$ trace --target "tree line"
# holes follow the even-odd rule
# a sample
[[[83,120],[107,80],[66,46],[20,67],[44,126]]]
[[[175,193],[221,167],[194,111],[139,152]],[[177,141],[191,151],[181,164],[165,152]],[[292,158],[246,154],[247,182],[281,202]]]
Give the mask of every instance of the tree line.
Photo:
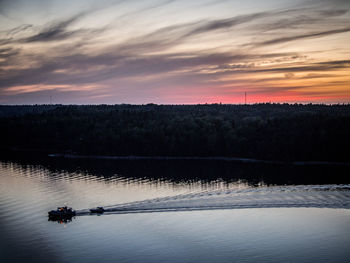
[[[196,156],[211,157],[216,156],[252,158],[270,160],[340,161],[345,162],[350,161],[349,149],[350,145],[350,105],[276,104],[237,105],[219,104],[181,105],[132,105],[125,104],[121,105],[45,105],[23,106],[0,106],[0,146],[2,151],[17,150],[43,151],[49,153],[66,153],[82,155],[149,156]]]

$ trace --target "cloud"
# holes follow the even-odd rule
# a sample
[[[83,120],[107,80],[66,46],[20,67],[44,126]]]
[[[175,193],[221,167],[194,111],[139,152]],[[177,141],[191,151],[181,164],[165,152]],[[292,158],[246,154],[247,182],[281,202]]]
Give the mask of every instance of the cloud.
[[[19,53],[19,51],[12,48],[3,48],[1,49],[0,47],[0,58],[3,59],[18,55]],[[1,66],[1,61],[0,64]]]
[[[335,9],[331,10],[323,10],[319,12],[321,16],[331,17],[336,16],[341,16],[347,13],[349,11],[346,9]]]
[[[9,30],[5,31],[3,35],[7,37],[0,39],[0,46],[11,44],[21,43],[21,44],[25,43],[42,42],[50,42],[64,40],[74,36],[85,31],[85,33],[91,33],[91,31],[80,29],[82,30],[73,30],[73,31],[66,29],[75,22],[83,17],[86,13],[80,13],[70,17],[66,19],[62,19],[62,20],[49,23],[41,30],[37,33],[33,35],[26,37],[21,37],[20,33],[27,31],[30,28],[33,32],[37,28],[30,24],[25,24],[21,25]]]
[[[197,26],[192,29],[186,34],[185,33],[184,37],[197,35],[200,34],[206,33],[217,30],[227,29],[232,27],[235,26],[246,23],[249,23],[257,19],[259,19],[272,14],[268,12],[261,12],[263,13],[258,13],[252,14],[233,17],[225,19],[219,19],[211,21],[203,22],[198,26]]]
[[[142,52],[148,52],[156,50],[165,50],[176,46],[182,44],[186,41],[193,41],[197,35],[209,36],[215,31],[233,32],[238,35],[242,32],[250,32],[254,36],[256,30],[260,31],[255,37],[270,38],[267,36],[260,33],[265,32],[270,30],[281,31],[280,34],[289,33],[295,35],[269,39],[254,43],[246,43],[241,46],[248,46],[257,48],[299,40],[311,38],[324,37],[330,35],[344,33],[350,31],[350,27],[332,28],[328,30],[299,34],[288,32],[293,28],[297,26],[301,28],[305,31],[312,30],[315,28],[320,28],[319,23],[327,18],[341,16],[347,13],[348,9],[314,10],[310,9],[292,9],[268,11],[236,16],[222,19],[193,21],[188,23],[176,24],[158,29],[145,35],[137,36],[128,40],[120,45],[125,50],[132,50]],[[330,23],[329,27],[333,27],[343,25],[347,20],[335,20]],[[240,25],[245,25],[245,29],[235,28]]]
[[[284,72],[293,73],[300,72],[321,71],[329,71],[341,69],[346,69],[350,68],[350,60],[337,60],[335,61],[328,61],[324,62],[312,63],[308,65],[287,67],[283,67],[271,68],[254,70],[254,72]]]
[[[323,21],[328,20],[327,27],[331,28],[335,25],[345,26],[343,24],[348,24],[348,20],[342,16],[348,13],[348,9],[334,9],[318,10],[314,8],[307,7],[309,8],[284,10],[272,12],[270,17],[263,20],[258,24],[253,25],[256,31],[264,32],[265,33],[271,31],[279,31],[284,30],[280,33],[284,34],[287,32],[291,32],[296,29],[306,31],[312,29],[319,28]]]
[[[69,87],[79,88],[92,85],[95,89],[104,89],[95,96],[103,99],[107,94],[123,90],[130,94],[166,93],[168,89],[192,89],[196,90],[211,89],[227,86],[231,93],[236,89],[247,89],[255,87],[260,91],[267,92],[282,89],[281,82],[292,82],[302,79],[319,79],[331,76],[335,79],[340,75],[338,71],[350,68],[350,60],[336,60],[326,56],[316,59],[312,57],[314,53],[293,52],[294,45],[285,45],[289,48],[276,50],[275,44],[287,44],[293,41],[329,36],[350,31],[347,19],[348,10],[342,7],[325,9],[324,5],[321,9],[304,8],[271,10],[227,17],[216,16],[216,19],[198,16],[194,19],[188,19],[181,23],[171,23],[170,19],[163,27],[133,28],[133,21],[138,26],[147,12],[151,16],[158,7],[168,7],[173,1],[148,2],[149,6],[136,5],[136,11],[127,13],[133,16],[128,18],[130,23],[126,27],[121,23],[109,24],[108,29],[101,27],[93,30],[86,28],[73,29],[78,23],[88,21],[94,10],[79,12],[75,15],[62,17],[53,22],[48,22],[41,28],[34,24],[24,24],[7,31],[2,35],[9,38],[0,40],[0,95],[4,96],[6,90],[16,94],[19,90],[12,87],[24,87],[20,91],[37,94],[46,89],[62,92]],[[100,7],[101,15],[106,6],[113,3],[108,1]],[[128,1],[118,1],[118,4],[128,4]],[[37,91],[27,87],[41,87]],[[92,89],[81,90],[90,94]]]
[[[316,32],[298,35],[277,38],[253,44],[255,46],[262,46],[280,44],[288,42],[293,41],[304,39],[314,38],[337,34],[348,32],[350,31],[350,27],[347,27],[343,28],[332,30]]]
[[[137,56],[133,54],[123,54],[116,48],[114,52],[97,54],[88,56],[81,54],[54,57],[49,60],[42,58],[43,62],[39,64],[41,66],[28,69],[11,70],[7,71],[0,75],[0,86],[4,87],[24,85],[34,85],[38,84],[55,85],[73,85],[97,83],[102,83],[112,79],[127,79],[131,84],[133,79],[137,79],[141,77],[146,79],[151,76],[156,76],[156,79],[163,75],[165,79],[176,76],[177,79],[189,80],[189,75],[199,83],[219,76],[238,74],[253,74],[265,72],[280,72],[289,76],[294,76],[294,73],[300,72],[323,71],[329,71],[348,68],[350,67],[350,61],[346,60],[332,61],[313,63],[301,66],[276,67],[268,66],[260,66],[255,64],[257,60],[265,61],[269,59],[270,63],[274,61],[293,61],[302,57],[294,53],[254,54],[244,54],[240,52],[234,53],[193,53],[189,54],[183,53],[176,53],[157,55],[143,55]],[[202,71],[208,68],[208,72]]]
[[[12,36],[22,32],[28,30],[28,29],[33,27],[33,25],[29,24],[24,24],[22,25],[21,25],[12,29],[7,31],[6,34],[8,36]]]
[[[217,31],[225,29],[230,29],[235,26],[246,23],[250,23],[256,19],[262,18],[271,15],[265,12],[266,13],[259,13],[237,16],[225,19],[218,19],[210,21],[197,21],[185,23],[175,24],[161,28],[144,35],[134,37],[120,44],[118,48],[124,52],[131,51],[135,53],[144,52],[150,52],[156,50],[165,50],[176,46],[183,43],[187,40],[189,40],[200,34],[207,34],[213,31]]]
[[[195,67],[227,63],[233,59],[232,55],[228,54],[212,54],[192,56],[183,56],[183,54],[161,55],[155,55],[135,57],[131,57],[119,55],[116,49],[115,55],[111,54],[101,54],[93,56],[86,56],[79,54],[62,57],[55,57],[48,61],[40,63],[40,66],[35,68],[14,70],[6,72],[0,80],[0,86],[4,86],[43,84],[74,84],[93,83],[105,81],[111,78],[120,78],[133,77],[163,73],[186,69],[187,68],[191,69]]]
[[[65,20],[60,21],[53,24],[47,27],[37,34],[21,40],[23,41],[21,42],[43,42],[60,40],[65,39],[70,37],[78,31],[68,31],[66,30],[68,26],[69,26],[75,22],[83,16],[84,16],[84,12],[76,15]]]
[[[299,78],[302,79],[309,79],[326,78],[337,78],[341,76],[343,77],[346,75],[332,74],[322,74],[314,73],[310,73],[305,76]]]
[[[295,74],[290,72],[289,73],[285,73],[285,77],[286,79],[290,79],[295,77]]]

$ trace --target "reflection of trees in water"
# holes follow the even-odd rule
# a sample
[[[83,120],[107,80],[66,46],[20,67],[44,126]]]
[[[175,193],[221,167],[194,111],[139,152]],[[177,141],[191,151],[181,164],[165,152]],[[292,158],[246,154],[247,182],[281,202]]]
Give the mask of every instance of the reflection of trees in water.
[[[179,184],[183,183],[187,184],[192,183],[210,184],[217,183],[224,184],[233,183],[246,184],[251,186],[272,185],[329,184],[335,184],[350,183],[348,175],[350,171],[350,166],[334,165],[303,165],[281,164],[255,163],[243,163],[231,161],[207,160],[105,160],[83,159],[47,158],[37,158],[33,157],[31,160],[27,158],[24,160],[15,159],[17,163],[23,165],[39,165],[52,172],[53,176],[64,172],[65,176],[77,173],[88,176],[95,176],[109,180],[115,178],[123,178],[126,184],[129,180],[133,182],[136,180],[165,181],[169,183]]]

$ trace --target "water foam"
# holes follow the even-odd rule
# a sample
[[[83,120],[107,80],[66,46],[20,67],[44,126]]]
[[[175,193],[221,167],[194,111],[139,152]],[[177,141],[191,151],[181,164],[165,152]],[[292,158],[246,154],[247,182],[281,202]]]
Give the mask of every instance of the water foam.
[[[283,186],[261,187],[251,188],[204,191],[194,193],[151,199],[105,207],[107,213],[131,213],[154,212],[183,211],[222,209],[255,208],[306,207],[329,208],[341,208],[350,209],[350,185],[298,185],[296,186]],[[79,215],[87,214],[89,210],[81,210],[76,213]]]

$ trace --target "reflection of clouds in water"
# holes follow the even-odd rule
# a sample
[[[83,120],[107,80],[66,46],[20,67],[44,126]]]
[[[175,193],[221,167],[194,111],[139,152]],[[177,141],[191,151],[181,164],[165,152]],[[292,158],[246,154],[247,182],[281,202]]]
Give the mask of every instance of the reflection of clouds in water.
[[[247,183],[239,181],[230,183],[222,180],[208,181],[195,180],[175,182],[169,179],[159,178],[138,178],[115,175],[103,177],[87,172],[78,171],[52,170],[40,165],[22,165],[15,163],[8,163],[0,162],[0,170],[2,175],[0,179],[3,190],[3,195],[11,196],[15,199],[31,200],[32,205],[40,207],[45,204],[48,210],[60,206],[65,203],[77,209],[99,206],[104,206],[119,203],[125,203],[156,198],[162,198],[182,194],[205,192],[218,189],[239,188],[244,188],[249,187]]]
[[[268,186],[262,182],[253,186],[244,180],[237,180],[230,183],[220,179],[210,181],[194,180],[186,180],[175,182],[169,179],[160,178],[134,177],[125,177],[120,175],[102,176],[95,175],[90,172],[86,172],[58,170],[49,170],[43,166],[27,165],[21,165],[14,163],[1,163],[1,169],[2,195],[11,200],[22,199],[32,201],[31,207],[23,208],[29,212],[32,208],[49,210],[66,202],[75,209],[84,209],[102,206],[117,213],[164,211],[202,210],[213,209],[257,208],[270,207],[317,207],[350,208],[350,185],[308,185],[286,186]],[[21,202],[14,202],[14,207],[21,207]],[[88,210],[79,210],[80,216]]]

